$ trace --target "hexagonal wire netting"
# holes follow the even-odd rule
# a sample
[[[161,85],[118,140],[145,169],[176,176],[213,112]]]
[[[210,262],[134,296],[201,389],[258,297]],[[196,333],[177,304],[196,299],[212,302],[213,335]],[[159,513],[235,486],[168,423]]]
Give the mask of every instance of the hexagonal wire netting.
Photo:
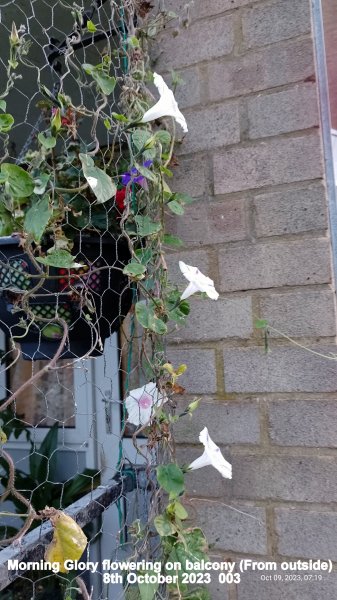
[[[1,518],[1,536],[4,547],[14,538],[17,544],[2,552],[2,599],[9,600],[77,598],[78,571],[54,574],[49,569],[6,569],[7,558],[42,561],[44,550],[41,540],[49,539],[38,515],[47,505],[62,509],[85,497],[73,511],[90,541],[82,560],[98,562],[97,573],[80,572],[89,590],[94,586],[94,598],[116,598],[125,595],[122,582],[107,586],[102,579],[101,558],[116,560],[132,556],[146,557],[146,540],[133,537],[138,519],[146,518],[149,502],[148,485],[156,495],[155,484],[139,482],[137,474],[143,463],[152,463],[153,455],[135,450],[126,430],[122,400],[127,390],[142,384],[147,377],[140,367],[141,335],[130,311],[135,291],[122,271],[130,256],[128,240],[122,232],[128,194],[135,213],[147,194],[138,172],[137,199],[130,179],[132,148],[122,120],[113,117],[128,105],[128,48],[125,40],[132,34],[136,21],[134,1],[78,0],[0,0],[0,106],[1,182],[0,249],[1,407],[0,418],[2,441],[7,437],[1,457],[3,511]],[[106,180],[97,182],[97,173],[104,171],[117,190],[106,190]],[[32,185],[21,173],[29,168],[33,184],[29,205],[25,187]],[[15,190],[14,174],[19,166],[22,190]],[[111,486],[108,500],[101,495],[105,485]],[[33,508],[36,519],[27,518]],[[29,530],[28,538],[20,539]]]

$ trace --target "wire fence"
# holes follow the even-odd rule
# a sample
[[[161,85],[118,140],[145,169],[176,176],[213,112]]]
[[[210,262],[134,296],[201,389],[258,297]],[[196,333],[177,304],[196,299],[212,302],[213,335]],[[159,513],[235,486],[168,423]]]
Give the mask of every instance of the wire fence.
[[[158,213],[149,193],[148,176],[154,156],[150,146],[139,164],[139,150],[144,147],[144,138],[126,130],[124,113],[135,120],[144,109],[144,74],[147,64],[135,34],[138,23],[145,23],[151,4],[130,0],[68,0],[0,0],[0,262],[1,394],[0,417],[2,450],[0,459],[2,495],[0,523],[2,546],[13,545],[0,553],[1,598],[8,600],[75,598],[86,595],[72,570],[67,574],[40,570],[6,569],[7,557],[40,560],[51,528],[42,522],[41,512],[47,506],[63,510],[70,506],[89,541],[84,560],[101,563],[103,559],[145,558],[156,556],[156,537],[141,527],[158,500],[158,491],[151,471],[158,459],[155,443],[133,435],[136,427],[126,420],[126,408],[121,399],[151,380],[165,350],[144,336],[132,308],[138,293],[133,282],[123,271],[132,253],[144,257],[147,243],[133,240],[135,226],[146,234],[147,220]],[[105,583],[100,566],[95,573],[85,568],[82,581],[94,598],[138,597],[124,577]],[[148,258],[153,272],[159,272],[158,257]]]

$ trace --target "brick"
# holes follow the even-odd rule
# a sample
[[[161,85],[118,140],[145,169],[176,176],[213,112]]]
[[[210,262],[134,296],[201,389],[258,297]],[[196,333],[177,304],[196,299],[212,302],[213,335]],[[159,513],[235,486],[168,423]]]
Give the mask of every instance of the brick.
[[[278,538],[278,550],[281,555],[296,556],[300,556],[306,558],[326,559],[337,560],[337,549],[336,545],[337,529],[337,517],[336,513],[307,511],[290,509],[276,509],[275,513],[276,519],[276,531]]]
[[[335,361],[312,354],[303,349],[283,346],[275,347],[266,355],[262,347],[224,349],[225,386],[226,392],[244,393],[303,392],[337,392],[337,365]],[[326,355],[331,353],[336,354],[336,345],[313,347],[313,349]]]
[[[244,147],[239,147],[228,148],[224,154],[215,154],[214,159],[214,187],[216,195],[263,187],[269,185],[275,185],[318,178],[322,177],[322,164],[320,139],[318,135],[314,135],[286,138],[272,139]]]
[[[201,100],[200,81],[198,69],[197,67],[193,67],[178,72],[179,76],[183,79],[183,83],[178,85],[174,94],[180,109],[182,109],[200,104]],[[164,79],[171,88],[172,77],[164,74]]]
[[[218,444],[259,444],[260,436],[259,411],[258,403],[254,401],[226,402],[208,399],[202,399],[196,412],[192,419],[188,417],[181,418],[174,426],[175,440],[179,443],[198,443],[198,437],[203,424],[209,424],[209,432],[214,442]],[[186,408],[188,401],[181,402],[178,400],[177,414]]]
[[[270,499],[277,500],[303,502],[323,502],[328,503],[337,501],[337,464],[334,456],[310,457],[300,457],[272,455],[267,456],[241,456],[232,456],[231,460],[233,468],[233,478],[232,483],[233,497],[238,500],[244,499],[249,500],[256,499],[265,500]]]
[[[317,98],[317,94],[315,86],[311,84],[305,85],[298,85],[294,88],[279,92],[270,94],[256,96],[248,99],[247,104],[249,128],[248,134],[251,139],[261,138],[310,128],[319,125],[319,120]]]
[[[229,246],[219,251],[220,288],[223,291],[229,291],[268,288],[283,286],[304,285],[330,282],[331,277],[330,270],[329,244],[327,239],[315,239],[286,242],[271,242],[254,244],[248,243]]]
[[[333,291],[328,289],[316,291],[305,289],[302,291],[269,296],[261,298],[260,303],[260,313],[262,317],[267,320],[269,324],[277,329],[282,333],[293,337],[300,336],[334,336],[336,333],[336,317]],[[270,334],[273,337],[282,337],[278,333],[271,331]]]
[[[261,508],[243,506],[235,503],[232,508],[220,502],[210,502],[199,500],[192,500],[193,506],[196,510],[197,514],[196,520],[203,530],[208,541],[214,549],[220,549],[226,551],[262,554],[266,552],[266,530],[265,511]],[[238,511],[244,511],[248,516],[244,515]]]
[[[335,399],[322,398],[317,400],[278,400],[269,403],[269,434],[273,443],[278,445],[293,446],[324,447],[333,448],[337,448],[337,431],[336,427],[337,417],[337,404]]]
[[[320,229],[326,229],[328,225],[327,216],[327,211],[326,194],[324,186],[320,184],[319,185],[307,186],[302,188],[264,194],[259,195],[254,198],[255,227],[257,236],[261,237],[296,233]]]
[[[301,581],[285,581],[284,574],[280,569],[278,572],[283,574],[283,581],[261,581],[262,572],[255,572],[245,573],[242,577],[241,583],[237,586],[238,600],[316,600],[320,599],[329,600],[336,600],[337,578],[336,573],[328,574],[324,573],[322,581],[303,581],[303,576]],[[268,557],[264,560],[273,561],[274,557]],[[296,573],[291,570],[290,574]]]
[[[247,48],[262,46],[301,35],[311,31],[311,24],[310,3],[306,0],[281,0],[283,1],[275,0],[273,2],[251,7],[245,10],[242,16],[242,23],[244,43]]]
[[[238,96],[304,80],[315,73],[312,40],[301,40],[283,45],[276,45],[256,51],[252,51],[242,56],[231,59],[224,62],[215,61],[208,65],[209,89],[209,96],[212,101],[218,101],[226,98]]]
[[[175,36],[170,35],[170,32],[166,32],[162,35],[154,49],[154,54],[157,58],[156,63],[156,68],[168,70],[172,68],[177,69],[195,64],[205,60],[210,60],[225,56],[232,52],[234,44],[234,23],[232,15],[226,15],[218,18],[210,23],[207,21],[200,21],[192,25],[187,29],[182,29],[178,35],[174,32]],[[212,35],[209,35],[210,31],[211,26]]]
[[[190,472],[185,478],[186,493],[190,496],[198,496],[200,497],[205,496],[205,490],[207,490],[207,497],[212,498],[224,498],[231,488],[231,482],[224,479],[214,468],[203,468]],[[179,465],[188,465],[202,454],[202,447],[198,440],[200,430],[203,426],[202,424],[193,442],[199,445],[193,448],[190,447],[177,445],[176,448],[176,458]],[[225,450],[224,454],[227,460],[229,459],[228,454]]]
[[[197,198],[202,197],[206,190],[206,186],[207,182],[206,177],[207,160],[204,156],[182,157],[178,157],[178,165],[173,168],[174,178],[169,182],[172,190],[177,192],[186,193],[193,197]]]
[[[184,341],[205,341],[218,340],[232,338],[249,338],[253,332],[253,323],[251,297],[243,297],[239,298],[213,300],[194,298],[190,299],[191,307],[191,311],[184,327],[179,327],[178,331],[169,336],[169,340]]]
[[[179,378],[179,383],[186,388],[186,392],[191,394],[210,393],[216,393],[216,381],[215,352],[209,349],[183,349],[170,347],[168,350],[168,358],[174,365],[185,364],[188,366],[186,373]]]
[[[191,112],[185,112],[185,117],[190,130],[179,149],[179,153],[183,154],[201,151],[237,143],[240,139],[239,108],[237,102],[198,110]]]
[[[168,231],[177,235],[188,245],[198,245],[215,244],[246,239],[248,234],[248,228],[246,214],[246,201],[243,197],[221,201],[216,201],[212,200],[208,201],[203,200],[200,202],[191,204],[185,208],[185,214],[182,216],[169,215],[166,221]]]
[[[198,267],[200,271],[206,275],[209,275],[209,269],[210,269],[208,256],[206,252],[198,249],[199,250],[191,250],[187,251],[179,250],[171,254],[167,254],[166,259],[168,270],[169,282],[180,287],[182,292],[187,287],[188,283],[187,279],[182,274],[179,267],[179,261],[181,260],[187,264]]]

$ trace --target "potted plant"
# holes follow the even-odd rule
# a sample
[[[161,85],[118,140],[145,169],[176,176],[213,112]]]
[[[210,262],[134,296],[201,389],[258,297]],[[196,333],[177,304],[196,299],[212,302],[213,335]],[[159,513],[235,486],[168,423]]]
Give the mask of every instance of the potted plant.
[[[41,111],[40,130],[34,137],[27,152],[16,163],[2,159],[0,174],[0,313],[1,327],[13,342],[20,341],[23,358],[38,360],[52,358],[62,344],[61,358],[74,358],[100,355],[103,351],[104,340],[119,328],[131,305],[132,293],[127,275],[122,271],[130,259],[130,248],[121,226],[126,201],[136,194],[137,178],[128,172],[128,156],[122,144],[118,144],[118,152],[111,146],[100,147],[98,140],[95,149],[89,152],[81,131],[86,117],[92,118],[92,112],[82,107],[76,108],[68,95],[50,93],[43,85],[38,106]],[[112,60],[106,56],[98,66],[83,65],[83,71],[91,78],[99,97],[109,95],[116,84],[116,79],[108,74]],[[16,69],[24,49],[22,39],[14,26],[10,37],[11,59],[9,65],[9,83],[11,70]],[[9,84],[0,98],[0,132],[7,137],[15,120],[9,115],[4,97],[11,92]],[[106,129],[111,125],[105,120]],[[128,183],[123,184],[130,174]]]

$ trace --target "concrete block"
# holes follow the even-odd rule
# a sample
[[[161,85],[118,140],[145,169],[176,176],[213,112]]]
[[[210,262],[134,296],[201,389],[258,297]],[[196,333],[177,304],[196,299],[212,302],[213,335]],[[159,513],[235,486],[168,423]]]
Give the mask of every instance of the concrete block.
[[[232,338],[249,338],[253,332],[253,323],[251,298],[247,297],[224,299],[220,298],[216,301],[209,299],[190,297],[191,311],[186,322],[186,326],[180,327],[169,336],[169,340],[188,342],[193,341],[205,341],[218,340]]]
[[[179,154],[186,154],[221,147],[239,142],[240,138],[239,109],[237,102],[228,104],[199,109],[192,112],[186,111],[184,112],[189,131],[183,143],[179,148]]]
[[[269,432],[271,440],[275,444],[285,446],[300,446],[337,448],[337,403],[335,399],[325,398],[316,400],[277,400],[269,402]]]
[[[331,289],[315,290],[304,289],[301,291],[268,296],[260,298],[260,313],[262,318],[266,319],[271,326],[276,328],[279,332],[293,337],[304,336],[334,336],[336,333],[336,319],[334,294]],[[269,334],[273,337],[281,337],[280,334],[271,330]]]
[[[326,229],[328,225],[327,218],[327,207],[326,192],[324,186],[320,184],[315,184],[299,188],[277,192],[273,192],[259,195],[254,198],[255,227],[257,236],[263,237],[287,234],[293,234],[320,229]]]
[[[269,94],[259,95],[248,99],[247,104],[249,127],[248,135],[252,139],[267,137],[295,131],[307,129],[319,125],[319,120],[316,85],[311,84],[299,85],[293,88],[278,92]]]
[[[168,215],[166,222],[168,232],[177,234],[188,245],[198,245],[215,244],[246,239],[248,226],[246,212],[246,202],[244,198],[229,198],[222,201],[217,201],[213,200],[196,202],[186,207],[184,216]]]
[[[211,101],[217,101],[231,97],[237,97],[242,95],[296,82],[303,82],[306,78],[314,76],[315,70],[312,40],[297,40],[286,45],[276,45],[249,52],[239,57],[232,58],[223,62],[218,60],[208,64],[209,96]]]
[[[273,346],[271,353],[265,354],[262,346],[258,347],[224,349],[225,388],[227,393],[233,393],[316,392],[337,392],[337,361],[315,355],[295,346]],[[328,346],[315,346],[311,348],[328,356],[330,353],[337,354],[335,345]]]
[[[210,349],[185,349],[174,347],[168,347],[168,359],[176,366],[182,364],[186,364],[188,368],[185,374],[179,378],[179,383],[186,388],[186,393],[192,394],[215,393],[217,388],[216,381],[215,351]]]
[[[236,147],[228,148],[225,153],[215,155],[213,160],[214,170],[214,184],[215,194],[223,194],[258,188],[271,185],[276,185],[318,178],[322,177],[322,160],[320,139],[318,135],[314,134],[292,138],[276,138],[243,147]]]
[[[243,290],[324,283],[329,283],[331,279],[330,264],[330,254],[329,241],[323,238],[287,242],[263,243],[251,244],[251,243],[231,245],[219,250],[220,289],[225,292]]]
[[[217,444],[259,444],[260,436],[259,411],[258,403],[254,401],[227,402],[203,398],[192,418],[188,417],[181,418],[174,426],[174,433],[177,443],[190,443],[194,444],[198,443],[199,434],[204,425],[207,424],[211,438]],[[187,406],[187,401],[178,401],[177,414],[181,413]]]
[[[236,456],[232,455],[231,460],[233,469],[232,492],[235,500],[266,500],[271,499],[279,501],[310,502],[316,502],[333,503],[337,501],[337,464],[334,456],[286,456],[274,455],[262,456],[244,455]]]
[[[255,6],[253,5],[245,10],[242,16],[242,23],[244,43],[247,48],[266,45],[298,36],[307,33],[311,32],[311,22],[310,3],[306,0],[282,0],[281,2],[275,0],[272,2],[265,3]]]
[[[304,558],[337,560],[337,549],[336,545],[337,529],[337,517],[336,513],[299,510],[282,508],[275,510],[276,522],[276,531],[278,539],[278,550],[279,554],[287,556],[299,556]]]

